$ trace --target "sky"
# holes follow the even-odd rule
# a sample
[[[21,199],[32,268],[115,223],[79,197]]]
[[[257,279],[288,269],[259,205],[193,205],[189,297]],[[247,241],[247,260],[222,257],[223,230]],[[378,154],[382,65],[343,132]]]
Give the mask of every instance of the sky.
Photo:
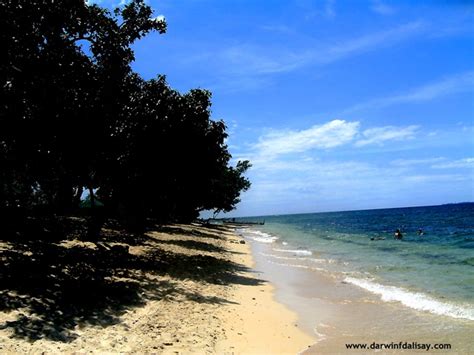
[[[164,16],[169,26],[166,35],[151,34],[136,43],[134,69],[147,79],[163,73],[172,87],[184,93],[193,88],[209,89],[213,95],[212,118],[225,120],[230,135],[227,141],[234,163],[247,158],[253,165],[247,174],[252,183],[250,190],[242,194],[241,202],[229,216],[251,216],[413,206],[474,201],[474,5],[468,1],[302,0],[211,0],[148,0],[158,16]],[[96,0],[100,5],[109,7],[119,4],[118,0]]]

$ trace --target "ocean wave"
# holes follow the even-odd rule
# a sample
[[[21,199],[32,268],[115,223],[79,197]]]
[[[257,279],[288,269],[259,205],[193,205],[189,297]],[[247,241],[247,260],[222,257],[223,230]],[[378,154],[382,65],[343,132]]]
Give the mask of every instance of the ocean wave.
[[[297,250],[279,249],[273,249],[274,251],[281,252],[290,253],[300,255],[312,255],[312,252],[307,250]]]
[[[419,310],[429,312],[434,314],[463,319],[474,320],[474,308],[469,305],[458,305],[439,301],[427,295],[420,293],[412,292],[392,286],[386,286],[368,280],[346,277],[344,281],[355,285],[376,294],[380,295],[382,300],[388,302],[398,301],[408,307]]]
[[[278,238],[267,233],[255,230],[245,230],[243,234],[245,237],[261,243],[271,243],[275,242]]]
[[[260,255],[262,255],[266,257],[270,257],[275,259],[284,260],[293,260],[308,261],[312,261],[312,259],[311,258],[299,257],[295,257],[279,256],[277,255],[260,252]]]
[[[303,257],[292,257],[282,256],[260,252],[259,254],[263,256],[281,260],[290,260],[307,261],[315,263],[331,263],[334,261],[330,259],[322,259]]]
[[[267,261],[270,263],[276,265],[288,267],[305,269],[309,270],[318,271],[322,271],[327,272],[327,270],[322,268],[312,267],[306,265],[296,264],[284,263],[280,263],[269,260]]]
[[[474,266],[474,258],[468,258],[463,260],[459,263],[467,265]]]

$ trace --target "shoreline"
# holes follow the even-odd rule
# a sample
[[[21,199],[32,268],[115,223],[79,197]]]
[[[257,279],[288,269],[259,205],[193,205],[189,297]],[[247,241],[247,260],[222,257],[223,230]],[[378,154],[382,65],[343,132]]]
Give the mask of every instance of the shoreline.
[[[300,327],[298,315],[275,298],[276,288],[270,281],[264,279],[264,283],[256,287],[249,285],[240,285],[233,290],[233,299],[238,303],[227,307],[228,316],[224,316],[224,328],[231,329],[226,334],[228,338],[217,344],[216,351],[221,354],[231,352],[236,354],[259,353],[284,354],[294,354],[303,352],[315,343],[316,339]],[[255,269],[256,264],[248,241],[244,244],[240,244],[241,237],[237,236],[234,229],[235,238],[233,249],[241,253],[238,261],[250,268],[251,272],[259,277],[263,274]]]
[[[80,241],[73,236],[55,243],[43,242],[41,252],[33,248],[26,250],[14,241],[0,241],[0,255],[8,267],[0,312],[0,353],[45,353],[71,352],[116,353],[120,352],[183,353],[214,353],[239,354],[263,352],[296,354],[308,348],[316,340],[298,326],[298,316],[275,299],[275,287],[256,270],[250,247],[232,228],[192,224],[163,226],[134,239],[114,230],[104,230],[104,240],[111,248],[105,251],[93,243]],[[88,269],[81,268],[86,261]]]
[[[455,352],[466,352],[472,345],[470,338],[474,325],[471,321],[443,316],[416,310],[396,301],[383,299],[378,295],[345,281],[345,276],[325,269],[317,262],[310,265],[304,265],[309,259],[306,250],[289,250],[283,253],[281,248],[285,248],[285,241],[278,241],[277,235],[265,235],[251,228],[249,233],[242,229],[239,233],[250,240],[258,269],[263,271],[265,276],[276,288],[275,298],[298,315],[302,328],[308,332],[313,332],[319,340],[302,354],[345,353],[351,351],[346,348],[347,344],[386,344],[404,342],[409,343],[413,341],[433,345],[438,343],[449,344]]]

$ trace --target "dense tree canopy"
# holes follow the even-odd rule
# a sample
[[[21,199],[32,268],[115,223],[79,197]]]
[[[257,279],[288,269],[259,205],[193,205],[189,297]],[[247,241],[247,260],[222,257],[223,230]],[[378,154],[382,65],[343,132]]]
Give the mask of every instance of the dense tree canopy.
[[[141,0],[135,0],[112,13],[96,5],[88,5],[82,0],[65,1],[45,0],[0,0],[0,169],[0,209],[38,210],[59,214],[73,213],[80,205],[80,198],[86,188],[90,191],[89,205],[94,207],[98,198],[109,215],[131,218],[139,226],[147,216],[166,220],[192,220],[204,209],[230,211],[239,201],[239,194],[251,185],[243,175],[250,165],[247,161],[230,166],[230,156],[225,141],[227,134],[224,122],[211,120],[211,94],[205,90],[195,90],[182,94],[170,88],[163,76],[147,81],[132,71],[130,65],[134,58],[130,45],[151,31],[166,32],[166,22],[162,19],[152,18],[152,9]]]

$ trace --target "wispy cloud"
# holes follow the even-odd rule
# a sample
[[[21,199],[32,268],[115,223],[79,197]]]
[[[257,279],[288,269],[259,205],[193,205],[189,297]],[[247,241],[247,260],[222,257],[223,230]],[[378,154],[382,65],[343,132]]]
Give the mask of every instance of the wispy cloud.
[[[465,168],[474,168],[474,158],[470,157],[456,160],[449,160],[444,157],[432,157],[434,158],[412,159],[397,159],[392,161],[390,165],[401,167],[408,167],[425,166],[429,165],[430,168],[437,169],[442,169]]]
[[[464,181],[470,179],[470,177],[464,175],[456,174],[436,174],[430,175],[426,174],[422,175],[414,175],[406,176],[402,177],[403,181],[412,184],[423,184],[424,187],[429,183],[452,183],[458,181]]]
[[[321,63],[330,63],[343,58],[357,54],[370,51],[382,47],[388,47],[399,42],[412,38],[426,30],[426,24],[420,20],[416,22],[412,22],[387,30],[366,35],[342,42],[326,49],[316,59]]]
[[[383,145],[386,141],[398,141],[410,139],[414,138],[417,132],[420,127],[416,125],[411,125],[406,127],[400,127],[390,126],[371,128],[363,131],[362,134],[363,138],[359,140],[355,143],[355,146],[360,147],[365,146],[371,144]]]
[[[256,204],[262,208],[270,208],[271,214],[276,211],[289,212],[313,211],[317,208],[313,201],[324,201],[324,209],[339,209],[340,204],[350,201],[350,208],[382,207],[389,201],[396,206],[406,204],[406,196],[426,198],[423,191],[430,189],[441,192],[429,195],[434,199],[422,200],[428,204],[434,202],[448,190],[462,197],[466,187],[472,179],[472,174],[464,171],[451,171],[447,169],[474,168],[474,157],[452,160],[445,157],[417,157],[402,159],[367,160],[367,153],[371,158],[374,151],[366,148],[372,145],[381,145],[389,143],[399,146],[407,146],[403,142],[419,136],[426,137],[419,125],[370,127],[364,128],[359,121],[333,120],[326,123],[299,130],[277,130],[261,135],[256,143],[248,146],[246,155],[238,158],[250,159],[254,166],[250,171],[253,187],[244,198],[248,205]],[[347,154],[348,149],[354,151],[356,146],[358,152]],[[341,154],[341,147],[346,154]]]
[[[254,147],[260,156],[271,157],[284,154],[303,152],[308,150],[317,148],[322,149],[333,148],[347,143],[353,140],[359,129],[359,122],[347,122],[343,120],[334,120],[322,125],[315,125],[307,129],[298,131],[285,130],[283,131],[275,131],[260,137],[259,141]]]
[[[395,13],[395,8],[384,3],[380,0],[373,0],[371,6],[370,5],[371,10],[378,14],[383,15],[391,15]]]
[[[303,18],[307,21],[311,21],[316,18],[323,19],[327,19],[332,20],[336,15],[336,9],[335,11],[336,4],[336,0],[321,0],[317,1],[309,0],[296,0],[295,3],[302,11],[304,14]]]
[[[372,33],[349,39],[327,46],[319,46],[313,43],[311,47],[292,50],[286,47],[265,46],[246,43],[236,44],[218,50],[205,53],[201,51],[197,54],[180,58],[182,64],[193,65],[200,63],[207,66],[211,65],[216,68],[216,72],[227,82],[233,82],[228,78],[233,76],[257,78],[263,76],[267,76],[278,73],[291,72],[310,65],[326,65],[348,57],[377,49],[381,47],[389,47],[399,42],[407,40],[425,31],[425,24],[419,21],[409,23],[383,31]],[[276,31],[291,31],[287,26],[273,26],[266,25],[261,29]]]
[[[403,103],[413,103],[433,100],[443,96],[445,96],[456,93],[474,91],[474,71],[468,71],[443,78],[437,81],[413,89],[403,94],[400,94],[373,99],[353,106],[343,111],[344,113],[357,111],[365,109],[380,108]]]
[[[333,18],[336,16],[335,5],[335,0],[326,0],[325,7],[325,15],[329,18]]]
[[[276,55],[275,50],[271,50],[252,45],[236,45],[224,49],[216,54],[220,62],[226,63],[225,72],[241,75],[250,74],[257,75],[278,73],[291,71],[303,65],[306,60],[305,56],[294,54],[288,51],[281,50],[280,55]]]
[[[414,159],[397,159],[392,161],[391,164],[395,166],[405,167],[412,166],[426,165],[431,164],[438,163],[446,159],[443,157],[433,157],[435,158]]]
[[[444,78],[439,81],[420,87],[404,95],[395,96],[391,98],[387,98],[384,100],[388,103],[394,103],[407,102],[431,100],[449,94],[466,91],[472,91],[474,87],[474,71],[470,71]]]
[[[440,163],[432,165],[432,168],[439,169],[444,169],[463,168],[467,168],[474,169],[474,158],[470,157],[466,158],[447,162]]]
[[[286,25],[278,24],[274,25],[262,25],[260,28],[265,31],[278,33],[287,34],[291,34],[295,33],[295,30],[290,27]]]
[[[388,47],[405,40],[407,40],[425,31],[426,27],[425,23],[421,21],[407,23],[384,31],[382,31],[368,34],[350,39],[322,49],[316,53],[312,53],[312,57],[311,59],[320,64],[328,64],[348,57],[377,49],[383,47]]]
[[[250,159],[257,170],[280,170],[291,169],[301,171],[307,170],[317,161],[310,155],[313,150],[329,150],[343,146],[352,146],[360,148],[371,145],[382,145],[390,141],[401,141],[414,138],[420,127],[415,125],[405,126],[395,126],[373,127],[361,131],[359,122],[355,121],[351,122],[337,119],[318,125],[314,125],[306,129],[296,130],[285,129],[281,130],[274,130],[259,137],[257,143],[249,145],[250,149],[245,154],[241,154],[238,159]]]

